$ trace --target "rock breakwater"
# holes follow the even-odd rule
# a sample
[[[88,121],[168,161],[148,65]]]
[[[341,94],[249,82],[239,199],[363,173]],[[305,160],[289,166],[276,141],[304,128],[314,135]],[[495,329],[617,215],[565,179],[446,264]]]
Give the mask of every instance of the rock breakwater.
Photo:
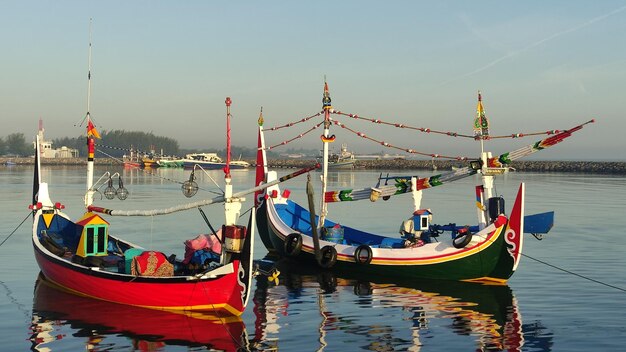
[[[512,167],[519,172],[571,172],[626,175],[626,162],[613,161],[609,162],[593,161],[514,161]],[[420,169],[425,170],[432,170],[433,164],[432,160],[416,160],[399,159],[395,160],[356,160],[355,169],[373,169],[406,170]],[[314,165],[317,161],[310,159],[271,159],[267,162],[271,168],[302,168]],[[57,158],[55,159],[42,159],[42,165],[86,165],[86,158]],[[439,172],[449,170],[453,167],[461,167],[468,164],[462,162],[445,160],[433,162]],[[34,158],[12,158],[0,157],[0,165],[4,166],[7,161],[13,162],[17,165],[30,165],[34,164]],[[95,163],[99,165],[113,165],[120,164],[117,160],[98,158]],[[254,165],[255,160],[245,160]]]

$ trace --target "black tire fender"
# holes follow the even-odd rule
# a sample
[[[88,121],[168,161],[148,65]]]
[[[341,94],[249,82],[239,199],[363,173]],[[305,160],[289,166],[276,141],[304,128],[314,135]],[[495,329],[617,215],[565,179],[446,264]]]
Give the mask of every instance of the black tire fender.
[[[372,260],[373,255],[371,247],[365,244],[361,244],[355,249],[354,256],[355,263],[361,265],[365,265],[369,264]]]
[[[466,231],[458,233],[454,239],[453,240],[453,246],[456,248],[460,249],[466,247],[472,239],[473,234],[467,229]]]
[[[284,250],[285,254],[289,257],[294,257],[301,253],[300,252],[302,247],[302,237],[300,233],[292,233],[287,236],[284,242]]]
[[[337,252],[334,246],[327,245],[323,247],[322,247],[320,251],[320,257],[319,266],[326,269],[333,267],[337,260]]]

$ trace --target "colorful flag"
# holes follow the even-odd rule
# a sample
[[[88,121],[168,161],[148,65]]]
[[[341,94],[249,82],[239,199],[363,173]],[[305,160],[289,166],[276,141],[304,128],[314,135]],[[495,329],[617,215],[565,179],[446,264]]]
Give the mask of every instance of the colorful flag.
[[[485,115],[485,112],[482,104],[482,100],[480,90],[478,93],[478,99],[476,117],[474,121],[473,132],[474,130],[474,135],[476,139],[487,139],[489,136],[489,123]]]
[[[328,82],[324,82],[324,90],[322,102],[323,102],[323,109],[325,110],[332,109],[331,100],[329,90],[327,83]]]
[[[92,136],[99,139],[101,138],[100,134],[98,132],[95,127],[89,119],[87,127],[87,134],[90,138]]]

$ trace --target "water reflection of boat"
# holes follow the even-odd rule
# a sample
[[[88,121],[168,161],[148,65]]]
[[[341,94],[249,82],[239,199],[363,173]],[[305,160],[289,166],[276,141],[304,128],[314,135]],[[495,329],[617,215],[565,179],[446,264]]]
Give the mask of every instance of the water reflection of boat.
[[[254,295],[254,311],[256,316],[255,339],[260,335],[267,347],[279,347],[278,330],[290,325],[289,316],[296,316],[311,308],[302,307],[303,302],[312,302],[307,296],[316,295],[320,317],[318,322],[310,321],[308,325],[318,325],[318,339],[321,349],[340,350],[347,346],[338,346],[339,341],[352,341],[351,346],[393,346],[401,340],[400,336],[368,332],[385,330],[404,337],[410,335],[409,341],[402,341],[402,347],[413,346],[410,350],[429,344],[433,334],[445,334],[438,329],[451,330],[455,335],[470,336],[475,342],[476,350],[499,350],[520,351],[525,343],[525,333],[532,337],[535,324],[523,327],[517,301],[508,285],[484,285],[473,283],[437,280],[401,281],[387,282],[381,281],[373,282],[357,275],[350,277],[327,271],[321,271],[315,266],[294,265],[294,261],[282,260],[273,266],[270,261],[261,261],[262,265],[267,265],[264,271],[270,272],[275,268],[280,271],[280,286],[274,286],[257,276],[257,288]],[[399,322],[392,318],[396,314],[401,314],[406,322]],[[365,308],[377,309],[375,313],[358,313]],[[370,319],[372,315],[390,318],[386,323],[383,319]],[[355,303],[354,309],[346,308],[350,303]],[[290,306],[300,311],[289,312]],[[268,327],[272,331],[264,331],[262,327]],[[355,296],[354,300],[350,300],[349,296]],[[398,324],[406,326],[403,330]]]
[[[237,351],[246,346],[246,328],[240,317],[231,316],[223,317],[206,313],[176,312],[163,311],[113,303],[70,294],[53,286],[41,275],[35,283],[32,324],[32,350],[62,350],[69,347],[62,339],[64,335],[56,333],[63,326],[71,329],[74,336],[85,337],[86,350],[106,350],[113,345],[119,346],[119,342],[110,342],[120,336],[128,337],[135,350],[167,350],[167,345],[192,346],[197,347],[201,346],[222,351]]]

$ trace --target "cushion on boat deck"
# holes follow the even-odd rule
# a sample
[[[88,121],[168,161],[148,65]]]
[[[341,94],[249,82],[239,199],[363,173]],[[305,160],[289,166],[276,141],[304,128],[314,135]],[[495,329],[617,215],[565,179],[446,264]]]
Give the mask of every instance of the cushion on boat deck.
[[[163,277],[172,276],[174,271],[173,265],[168,261],[166,256],[162,252],[146,251],[134,257],[131,264],[131,274],[137,276],[142,276]]]
[[[221,227],[215,235],[211,234],[199,234],[196,238],[185,241],[185,257],[183,261],[184,264],[188,264],[192,259],[197,251],[202,250],[207,250],[219,256],[221,253],[221,244],[220,240],[221,236]]]

